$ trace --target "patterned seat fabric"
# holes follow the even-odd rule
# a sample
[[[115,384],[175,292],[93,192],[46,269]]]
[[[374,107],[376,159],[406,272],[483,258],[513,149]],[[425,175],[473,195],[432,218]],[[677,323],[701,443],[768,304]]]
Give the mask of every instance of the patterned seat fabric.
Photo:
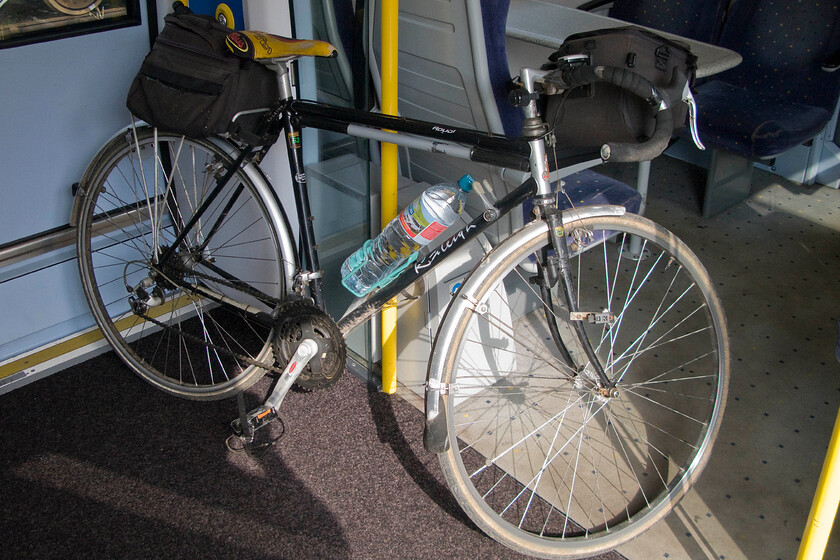
[[[696,96],[699,108],[699,125],[701,138],[708,147],[726,150],[754,160],[774,157],[816,136],[830,119],[840,88],[840,72],[830,73],[822,70],[822,64],[840,49],[840,1],[836,0],[736,0],[727,16],[719,44],[743,55],[742,64],[698,86]]]
[[[624,206],[630,213],[639,213],[642,198],[638,191],[622,182],[605,176],[588,169],[586,169],[564,178],[566,198],[561,194],[558,201],[558,208],[564,209],[588,205],[617,205]]]
[[[642,197],[638,191],[624,183],[598,173],[589,169],[585,169],[564,178],[564,185],[565,197],[562,193],[558,197],[558,208],[562,210],[591,205],[611,205],[624,206],[629,213],[639,213],[642,201]],[[526,216],[529,216],[533,206],[529,200],[523,207]]]
[[[510,0],[482,0],[481,5],[489,77],[504,130],[506,135],[518,135],[521,131],[523,115],[520,109],[512,106],[509,101],[507,86],[511,79],[508,63],[505,42],[506,23]],[[566,190],[575,206],[605,204],[624,205],[629,212],[638,213],[641,206],[642,197],[635,189],[618,181],[589,170],[584,170],[565,178]],[[530,215],[531,206],[526,204],[523,208],[525,219]],[[562,210],[572,205],[561,197],[560,204]],[[534,61],[533,65],[538,66],[542,61]]]
[[[508,85],[511,80],[506,47],[506,28],[507,16],[510,5],[510,0],[482,0],[481,5],[482,18],[490,84],[492,88],[500,118],[506,135],[518,135],[521,131],[523,115],[520,109],[512,106],[508,100]],[[539,64],[535,60],[534,65]]]
[[[715,44],[718,39],[722,28],[724,11],[730,0],[684,0],[677,2],[658,0],[615,0],[609,13],[610,17],[664,31],[688,38]]]

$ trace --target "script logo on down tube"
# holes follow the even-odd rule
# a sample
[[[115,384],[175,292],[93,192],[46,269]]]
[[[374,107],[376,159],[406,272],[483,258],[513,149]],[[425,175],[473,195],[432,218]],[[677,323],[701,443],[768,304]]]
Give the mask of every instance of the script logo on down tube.
[[[466,234],[479,226],[474,224],[470,224],[443,243],[438,248],[433,251],[422,261],[417,262],[414,266],[415,272],[420,273],[425,269],[433,265],[434,262],[439,256],[444,254],[455,246],[466,240]]]

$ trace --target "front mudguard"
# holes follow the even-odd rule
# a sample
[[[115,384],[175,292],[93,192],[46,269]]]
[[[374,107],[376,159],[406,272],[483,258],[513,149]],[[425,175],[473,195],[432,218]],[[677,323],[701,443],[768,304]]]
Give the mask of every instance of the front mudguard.
[[[522,245],[530,243],[536,238],[545,237],[547,243],[548,225],[545,221],[537,220],[518,230],[487,254],[456,293],[441,323],[441,327],[435,337],[427,372],[425,395],[425,414],[424,445],[427,450],[436,454],[446,452],[450,445],[448,438],[446,408],[444,402],[447,394],[457,392],[457,384],[444,384],[442,380],[444,373],[455,366],[456,355],[452,352],[444,352],[443,349],[449,348],[460,340],[467,325],[460,325],[453,319],[466,309],[474,309],[486,294],[480,292],[488,276],[500,267],[505,266]],[[591,206],[563,211],[562,217],[563,227],[582,219],[603,216],[619,216],[627,213],[624,206]]]

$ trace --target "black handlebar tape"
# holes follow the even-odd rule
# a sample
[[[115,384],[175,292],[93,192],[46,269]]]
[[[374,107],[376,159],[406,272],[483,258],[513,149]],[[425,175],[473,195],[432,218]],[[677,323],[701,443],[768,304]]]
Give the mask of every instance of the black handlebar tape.
[[[554,72],[549,75],[549,79],[565,89],[570,89],[602,80],[601,77],[595,72],[594,67],[587,65],[571,68],[564,68]]]
[[[671,110],[659,110],[655,117],[655,127],[653,135],[647,141],[640,143],[605,143],[601,149],[601,157],[603,161],[620,162],[636,162],[652,160],[660,155],[668,147],[673,131],[673,116]]]
[[[507,153],[476,147],[470,151],[470,160],[476,162],[490,164],[496,166],[506,167],[523,171],[530,171],[530,156],[511,152]]]
[[[656,112],[654,132],[647,141],[640,143],[607,143],[602,146],[601,154],[603,161],[624,162],[634,162],[651,160],[660,155],[667,148],[674,130],[673,114],[668,94],[664,91],[659,91],[647,80],[632,72],[617,68],[604,67],[604,80],[627,90],[642,98],[647,102],[662,107]],[[685,78],[675,68],[669,88],[674,86],[678,80]],[[621,74],[631,74],[640,80],[630,80]],[[616,82],[627,83],[628,88]]]
[[[552,77],[564,87],[570,89],[578,86],[600,81],[614,85],[639,97],[654,106],[660,106],[664,103],[666,109],[657,111],[654,132],[649,140],[641,143],[607,143],[602,146],[601,156],[604,161],[625,162],[632,162],[650,160],[661,154],[667,146],[673,131],[673,119],[667,94],[659,91],[645,78],[633,72],[622,68],[603,66],[582,66],[570,69],[566,69]],[[675,71],[674,80],[678,77]]]
[[[596,75],[600,76],[602,81],[609,83],[625,90],[641,98],[653,106],[659,105],[661,98],[657,90],[649,80],[634,72],[620,68],[604,66],[599,66],[594,69]]]

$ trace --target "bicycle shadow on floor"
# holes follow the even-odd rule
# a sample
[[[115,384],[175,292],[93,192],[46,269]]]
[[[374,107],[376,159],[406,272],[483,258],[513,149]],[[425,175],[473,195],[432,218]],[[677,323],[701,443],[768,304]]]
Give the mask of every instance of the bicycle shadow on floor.
[[[431,500],[447,514],[477,534],[489,539],[469,518],[454,498],[443,480],[443,475],[435,455],[425,450],[422,443],[424,420],[423,414],[408,402],[395,395],[387,395],[371,384],[367,384],[368,401],[379,439],[382,443],[389,445],[405,471]],[[624,556],[614,550],[603,554],[585,558],[592,560],[627,560]],[[519,557],[518,553],[505,549],[506,553]]]
[[[165,396],[132,376],[111,352],[0,397],[0,444],[4,450],[0,459],[0,532],[15,536],[3,546],[9,558],[203,558],[209,560],[235,558],[348,558],[349,544],[340,520],[325,501],[311,491],[289,464],[289,459],[278,453],[266,454],[256,462],[244,454],[225,452],[224,442],[232,410],[230,401],[200,404]]]
[[[394,454],[406,472],[431,500],[440,507],[443,511],[475,532],[482,533],[463,511],[444,482],[436,456],[426,451],[422,444],[422,436],[424,425],[424,419],[421,413],[408,403],[395,395],[387,395],[374,386],[367,383],[368,403],[376,428],[378,437],[381,442],[390,446]],[[417,433],[418,437],[407,438],[406,432]]]

